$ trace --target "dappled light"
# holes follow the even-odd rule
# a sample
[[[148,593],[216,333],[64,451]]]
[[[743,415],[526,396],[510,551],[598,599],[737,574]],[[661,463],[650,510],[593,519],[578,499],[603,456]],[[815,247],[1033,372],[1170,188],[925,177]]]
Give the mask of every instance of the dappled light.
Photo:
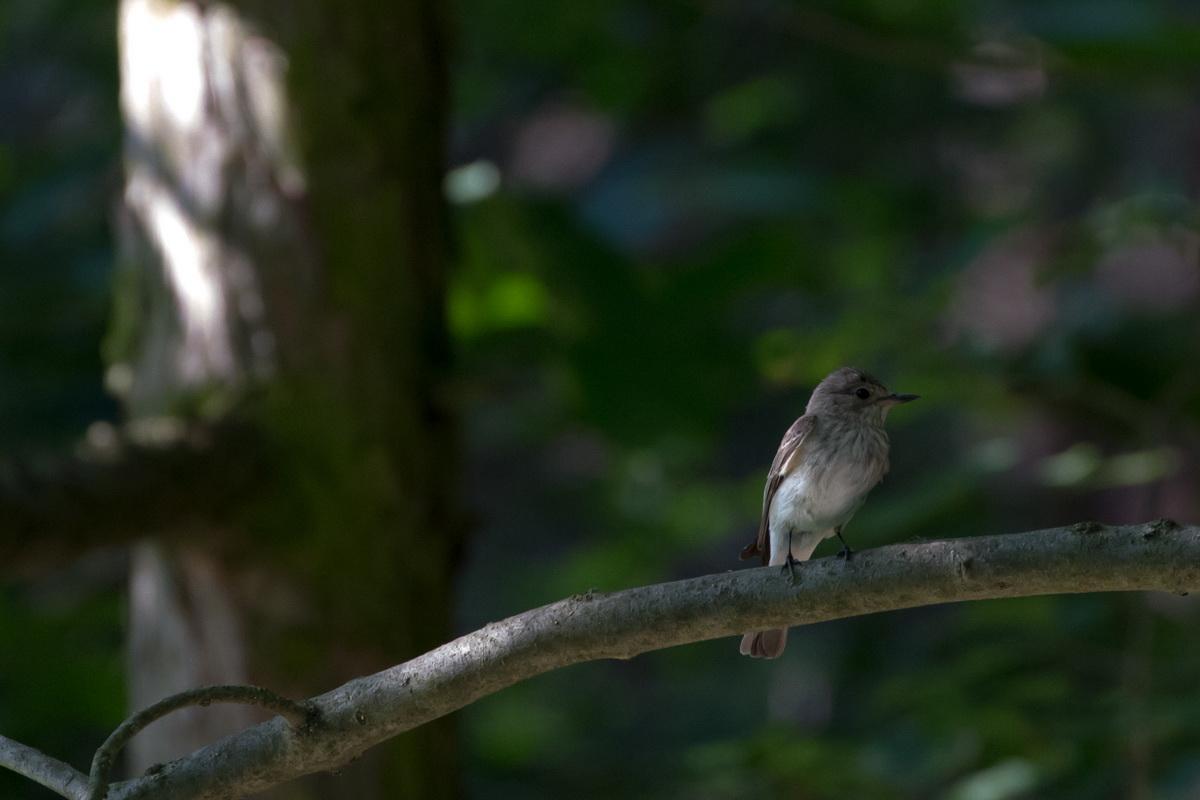
[[[38,781],[71,797],[221,797],[249,787],[275,798],[616,798],[966,800],[1190,800],[1200,795],[1200,599],[1200,101],[1200,12],[1189,4],[1075,0],[966,3],[494,0],[252,3],[241,0],[6,0],[0,4],[0,574],[0,767],[0,796],[34,800]],[[811,512],[816,490],[790,487],[786,518],[828,521],[847,544],[796,529],[812,560],[755,570],[738,558],[775,502],[767,472],[784,436],[775,492],[799,465],[833,463],[869,437],[871,476],[839,465],[833,516]],[[825,376],[848,365],[919,399],[814,456],[787,432]],[[108,757],[100,744],[134,711],[205,683],[269,688],[265,709],[190,694]],[[738,636],[792,626],[775,661],[740,657]]]
[[[134,407],[150,409],[171,387],[227,390],[270,374],[276,360],[274,336],[265,319],[264,284],[243,237],[234,236],[222,220],[227,203],[235,203],[247,229],[282,226],[284,198],[303,192],[303,178],[290,147],[283,83],[287,63],[277,47],[260,37],[232,6],[129,0],[120,5],[121,103],[127,125],[125,208],[126,246],[161,265],[161,281],[140,277],[137,290],[154,310],[148,322],[155,330],[131,356],[131,377],[125,393]]]

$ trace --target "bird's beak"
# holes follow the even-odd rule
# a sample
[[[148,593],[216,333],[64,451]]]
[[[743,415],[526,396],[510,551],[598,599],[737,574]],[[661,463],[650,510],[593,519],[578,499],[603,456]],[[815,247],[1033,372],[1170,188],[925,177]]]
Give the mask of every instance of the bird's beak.
[[[920,398],[919,395],[913,394],[906,394],[892,393],[883,399],[892,405],[907,403]]]

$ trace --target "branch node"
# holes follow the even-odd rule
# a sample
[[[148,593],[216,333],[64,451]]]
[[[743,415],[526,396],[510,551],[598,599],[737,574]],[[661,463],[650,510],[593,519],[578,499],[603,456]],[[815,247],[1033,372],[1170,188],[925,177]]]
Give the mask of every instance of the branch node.
[[[133,736],[156,720],[182,708],[196,705],[206,707],[215,702],[224,702],[256,705],[269,709],[286,718],[295,730],[303,734],[310,732],[319,723],[319,710],[313,702],[297,703],[262,687],[235,685],[217,685],[188,690],[165,698],[130,717],[115,730],[95,753],[88,781],[87,800],[105,800],[108,792],[110,772],[115,758]]]
[[[366,677],[300,704],[256,687],[208,687],[168,698],[125,721],[96,753],[91,780],[64,764],[0,736],[0,763],[75,800],[97,800],[107,795],[107,773],[124,743],[145,725],[179,707],[219,702],[244,702],[265,706],[288,718],[290,729],[274,720],[218,742],[120,787],[120,798],[170,797],[181,800],[255,794],[299,775],[338,768],[384,739],[449,713],[499,689],[559,667],[600,658],[630,658],[647,651],[769,627],[803,624],[935,603],[1093,591],[1165,590],[1182,595],[1200,590],[1200,527],[1162,520],[1134,525],[1104,526],[1094,522],[1011,535],[888,546],[863,556],[871,560],[871,570],[821,569],[809,564],[813,579],[791,587],[771,569],[753,569],[601,594],[593,591],[492,624],[400,666]],[[331,715],[355,719],[350,727],[322,724]],[[1169,549],[1143,541],[1170,532]],[[854,591],[857,603],[847,610],[844,592]],[[582,605],[600,596],[605,602]]]
[[[301,704],[305,711],[303,722],[298,726],[296,726],[298,731],[303,735],[311,734],[321,726],[323,719],[321,711],[318,705],[312,701],[307,701]]]
[[[1164,533],[1168,533],[1180,527],[1174,520],[1167,518],[1161,518],[1152,522],[1147,525],[1148,530],[1143,535],[1143,539],[1149,540],[1155,538]]]
[[[974,577],[973,574],[975,567],[975,559],[969,556],[964,558],[955,553],[955,564],[959,582],[965,584],[969,582]]]

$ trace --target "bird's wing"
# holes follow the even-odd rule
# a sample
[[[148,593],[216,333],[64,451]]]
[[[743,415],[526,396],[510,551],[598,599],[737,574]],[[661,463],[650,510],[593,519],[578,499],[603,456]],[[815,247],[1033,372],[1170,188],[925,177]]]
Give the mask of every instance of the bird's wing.
[[[764,492],[762,511],[756,540],[741,552],[741,559],[748,559],[759,553],[765,565],[769,559],[769,519],[771,504],[778,488],[785,478],[794,470],[801,459],[805,443],[816,424],[816,416],[805,415],[796,420],[784,435],[768,474]]]

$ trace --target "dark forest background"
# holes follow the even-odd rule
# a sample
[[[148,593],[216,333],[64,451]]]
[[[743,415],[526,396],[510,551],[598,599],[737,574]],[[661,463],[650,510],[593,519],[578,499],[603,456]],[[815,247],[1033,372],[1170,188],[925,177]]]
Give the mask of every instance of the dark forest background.
[[[763,478],[780,436],[823,374],[849,363],[924,399],[892,415],[893,470],[846,531],[856,549],[892,542],[1010,532],[1094,519],[1114,523],[1200,516],[1200,7],[1184,2],[1129,0],[1026,2],[575,2],[458,0],[451,15],[450,127],[445,178],[452,241],[444,309],[453,365],[443,388],[456,417],[464,540],[454,567],[453,628],[457,633],[588,588],[607,590],[731,569],[756,526]],[[1200,608],[1193,597],[1092,594],[929,608],[799,628],[780,662],[742,659],[732,638],[552,673],[480,701],[456,716],[459,785],[467,797],[1126,798],[1178,800],[1200,796]],[[123,174],[115,7],[99,0],[7,0],[0,8],[0,452],[10,484],[120,423],[124,411],[108,390],[119,252],[114,223]],[[61,553],[52,569],[10,569],[0,586],[0,731],[80,766],[126,711],[127,548],[115,543]],[[16,776],[0,775],[0,795],[44,797]]]

